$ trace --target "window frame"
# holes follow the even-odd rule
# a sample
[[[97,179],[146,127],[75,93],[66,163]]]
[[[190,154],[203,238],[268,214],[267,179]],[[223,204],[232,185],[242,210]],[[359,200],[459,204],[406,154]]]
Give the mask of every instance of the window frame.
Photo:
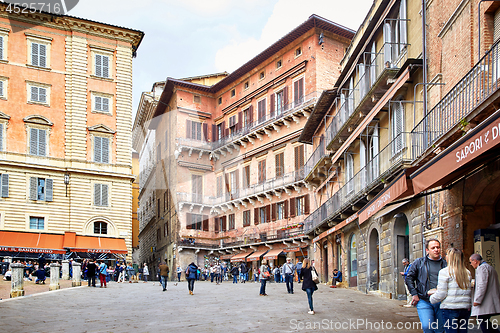
[[[0,82],[2,86],[1,85],[0,92],[0,99],[7,100],[8,98],[8,83],[9,79],[8,77],[0,76]]]
[[[107,164],[111,164],[112,158],[112,137],[108,135],[104,135],[92,134],[92,160],[94,163]],[[101,141],[104,139],[108,140],[107,145],[108,152],[107,161],[102,160],[103,156],[101,156],[101,160],[96,160],[96,155],[97,151],[96,150],[97,139],[98,137]],[[101,142],[101,152],[103,147]],[[103,153],[100,154],[103,155]]]
[[[54,202],[54,179],[47,177],[43,177],[29,176],[27,183],[28,188],[27,192],[29,201],[40,202]],[[41,191],[42,189],[43,197],[41,197]],[[40,184],[43,179],[43,186]]]
[[[51,102],[50,104],[51,98],[51,85],[37,82],[27,81],[26,89],[27,95],[26,100],[28,104],[34,104],[38,105],[49,106],[50,108]],[[45,102],[42,102],[38,100],[32,100],[32,88],[43,89],[45,89]]]
[[[243,211],[243,227],[246,227],[251,225],[251,210],[247,210]]]
[[[0,48],[0,62],[8,62],[8,54],[9,56],[8,49],[8,41],[9,37],[10,29],[8,29],[0,27],[0,38],[2,38],[2,44]]]
[[[44,36],[31,34],[29,33],[25,33],[26,38],[27,42],[27,66],[40,69],[51,70],[51,52],[52,38]],[[33,64],[33,43],[41,45],[44,45],[46,49],[45,62],[45,66],[41,66],[38,64]]]
[[[46,228],[45,217],[41,216],[29,216],[28,221],[28,229],[31,230],[46,230]],[[32,228],[32,219],[37,219],[37,226],[36,228]],[[40,218],[42,220],[43,226],[41,229],[39,226],[39,222]]]
[[[108,48],[98,46],[94,45],[89,45],[90,49],[91,59],[91,77],[93,78],[105,80],[114,80],[114,66],[113,66],[115,59],[115,50]],[[108,58],[108,76],[98,75],[97,70],[97,56],[104,56]]]
[[[93,224],[93,234],[98,235],[108,235],[108,223],[103,221],[94,221]],[[96,232],[96,225],[99,224],[100,224],[100,227],[98,228],[101,232]],[[104,232],[102,232],[103,229],[106,231]],[[105,227],[106,228],[103,228],[103,224]]]
[[[92,182],[92,206],[96,208],[111,208],[111,199],[110,201],[111,185],[107,182]],[[101,187],[100,192],[100,196],[101,200],[99,205],[96,201],[97,200],[96,195],[96,185],[100,185]],[[103,203],[102,196],[103,198],[103,186],[106,186],[107,196],[106,201],[106,205],[101,204]]]
[[[108,115],[112,115],[113,113],[113,96],[114,95],[97,92],[91,92],[91,109],[93,113],[96,113]],[[106,99],[108,100],[108,109],[107,111],[98,109],[97,106],[97,98]]]
[[[294,58],[298,58],[299,57],[303,54],[302,49],[302,47],[300,46],[296,48],[294,52]]]

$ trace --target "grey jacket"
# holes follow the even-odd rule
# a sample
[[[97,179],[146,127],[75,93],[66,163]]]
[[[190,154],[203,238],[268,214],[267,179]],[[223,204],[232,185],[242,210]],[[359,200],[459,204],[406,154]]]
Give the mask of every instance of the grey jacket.
[[[494,268],[485,262],[484,261],[476,268],[475,279],[475,283],[473,299],[473,303],[479,303],[480,305],[472,307],[471,316],[493,314],[500,314],[500,288],[498,276]]]

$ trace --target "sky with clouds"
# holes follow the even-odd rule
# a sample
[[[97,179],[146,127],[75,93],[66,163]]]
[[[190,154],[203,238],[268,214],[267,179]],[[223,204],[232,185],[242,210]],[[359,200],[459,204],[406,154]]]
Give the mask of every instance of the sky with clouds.
[[[310,15],[315,14],[354,30],[358,28],[366,16],[374,0],[170,0],[80,0],[77,6],[68,13],[70,15],[143,31],[145,36],[133,61],[133,108],[135,113],[142,92],[150,90],[154,82],[163,81],[168,77],[179,78],[222,72],[232,72],[302,23],[307,20]]]

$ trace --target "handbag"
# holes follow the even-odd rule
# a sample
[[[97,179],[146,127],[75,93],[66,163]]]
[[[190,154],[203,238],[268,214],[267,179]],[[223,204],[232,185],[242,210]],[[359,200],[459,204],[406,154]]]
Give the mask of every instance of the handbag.
[[[263,276],[265,279],[269,279],[270,277],[270,273],[267,271],[266,270],[263,274]]]
[[[311,273],[312,281],[316,284],[320,283],[319,282],[319,278],[315,269],[313,268],[311,271]]]

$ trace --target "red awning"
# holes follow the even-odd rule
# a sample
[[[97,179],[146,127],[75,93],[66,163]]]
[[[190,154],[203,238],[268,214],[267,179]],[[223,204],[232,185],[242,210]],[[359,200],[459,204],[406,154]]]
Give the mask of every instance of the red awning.
[[[63,254],[67,252],[63,248],[63,241],[64,235],[56,234],[37,233],[25,232],[4,231],[0,231],[0,251],[19,252],[23,252],[55,254]]]
[[[233,254],[228,254],[224,255],[221,255],[220,258],[221,260],[225,260],[229,259],[235,255]]]
[[[264,255],[264,259],[268,260],[272,260],[277,259],[278,256],[282,253],[283,253],[283,249],[273,249],[268,252],[268,253]]]
[[[109,238],[90,236],[78,236],[78,234],[75,238],[75,243],[71,247],[69,244],[65,244],[65,247],[69,248],[71,251],[76,252],[101,253],[110,253],[127,254],[128,252],[124,239],[118,238]]]
[[[480,164],[482,158],[487,157],[487,152],[500,144],[500,110],[497,111],[455,143],[433,159],[412,174],[411,177],[416,194],[429,189],[449,183],[467,173],[479,163]]]
[[[245,261],[246,257],[253,253],[253,251],[249,251],[251,252],[245,252],[237,254],[232,257],[230,261],[233,262],[240,262]]]
[[[315,243],[325,237],[335,232],[336,231],[340,230],[345,226],[353,221],[357,218],[358,218],[358,214],[357,212],[352,215],[346,219],[335,226],[322,233],[318,236],[313,239],[313,243]]]
[[[263,255],[269,251],[267,250],[262,250],[264,251],[259,251],[255,252],[246,259],[249,261],[258,261],[262,255]]]
[[[407,173],[408,172],[404,171],[399,174],[391,184],[376,195],[374,199],[360,210],[358,213],[359,219],[359,224],[361,224],[380,210],[387,204],[399,198],[408,196],[413,194],[413,189],[410,181],[407,177]]]

